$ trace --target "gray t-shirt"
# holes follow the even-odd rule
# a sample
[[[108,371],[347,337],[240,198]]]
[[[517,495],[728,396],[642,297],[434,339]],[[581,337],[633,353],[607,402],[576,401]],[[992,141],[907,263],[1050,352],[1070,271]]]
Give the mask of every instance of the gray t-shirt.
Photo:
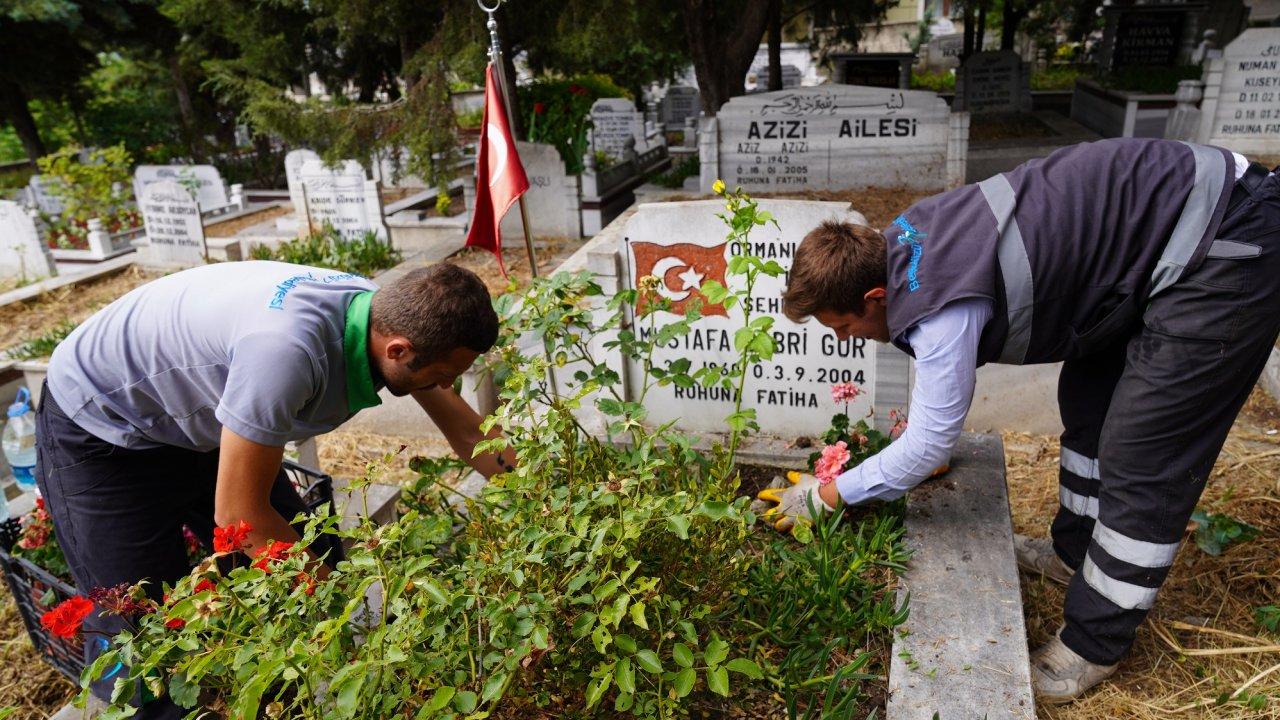
[[[354,297],[377,287],[362,276],[319,268],[273,262],[252,261],[214,264],[179,272],[143,285],[104,308],[71,333],[53,352],[48,373],[49,389],[64,412],[84,430],[112,444],[129,448],[172,446],[207,452],[219,446],[222,426],[254,442],[274,446],[328,432],[347,420],[355,411],[349,404],[344,341],[348,306]],[[361,336],[359,361],[352,368],[369,373]],[[367,302],[360,303],[365,312],[359,327],[367,326]]]

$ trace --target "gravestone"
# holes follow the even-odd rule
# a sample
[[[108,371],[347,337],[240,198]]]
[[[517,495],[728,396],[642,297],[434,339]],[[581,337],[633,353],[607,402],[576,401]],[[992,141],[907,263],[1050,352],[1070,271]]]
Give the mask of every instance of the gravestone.
[[[686,86],[673,86],[668,89],[666,96],[662,99],[660,114],[663,123],[669,128],[677,128],[683,126],[687,118],[697,117],[701,109],[699,89]]]
[[[366,232],[373,232],[385,242],[387,234],[382,215],[382,208],[377,182],[367,180],[362,166],[354,160],[343,161],[335,168],[328,168],[320,160],[306,160],[299,168],[299,177],[304,193],[304,201],[310,230],[318,232],[327,223],[335,228],[343,238],[350,240],[360,239]]]
[[[770,77],[768,65],[754,66],[748,73],[747,87],[752,90],[761,92],[767,91]],[[800,87],[802,83],[802,71],[793,64],[785,63],[780,66],[783,89]]]
[[[1225,147],[1241,153],[1260,155],[1280,155],[1280,28],[1250,28],[1226,46],[1222,58],[1210,61],[1206,74],[1206,84],[1202,104],[1199,142]]]
[[[57,271],[50,250],[41,240],[34,219],[27,209],[13,201],[0,201],[0,282],[16,281],[25,283],[56,275]]]
[[[1187,61],[1197,42],[1199,16],[1206,6],[1192,3],[1123,6],[1108,5],[1103,8],[1105,23],[1100,56],[1101,66],[1113,71],[1128,67],[1170,67]]]
[[[56,181],[38,174],[30,178],[26,191],[27,203],[44,214],[53,217],[60,217],[64,210],[63,201],[51,191]]]
[[[908,89],[910,85],[911,69],[916,57],[913,53],[839,53],[829,56],[834,67],[833,80],[840,84],[873,87]]]
[[[975,114],[1019,112],[1029,112],[1031,108],[1029,69],[1016,52],[1008,50],[977,53],[968,58],[957,74],[956,99],[955,109],[968,111]]]
[[[188,267],[203,264],[208,256],[201,218],[201,208],[187,187],[170,180],[163,180],[145,185],[137,202],[143,216],[147,244],[143,253],[143,265],[160,267]]]
[[[558,150],[552,145],[516,141],[517,149],[529,183],[529,189],[524,196],[527,214],[530,220],[531,230],[535,237],[580,237],[580,210],[578,200],[577,178],[567,174]],[[501,227],[504,245],[523,244],[523,232],[520,211],[514,207],[504,216]]]
[[[947,184],[949,142],[952,138],[951,114],[946,102],[931,92],[830,85],[733,98],[714,118],[703,118],[699,133],[702,189],[709,192],[715,179],[723,179],[730,188],[739,186],[751,193],[820,189],[841,189],[872,186],[902,186],[942,190]],[[962,144],[950,143],[959,150]]]
[[[210,165],[167,165],[163,166],[151,165],[141,165],[136,168],[133,183],[134,197],[140,199],[144,188],[151,184],[162,181],[173,181],[193,191],[201,212],[206,212],[224,207],[230,204],[226,187],[217,169]]]
[[[301,221],[305,221],[305,208],[301,181],[299,175],[302,165],[309,161],[321,161],[320,156],[312,150],[306,149],[295,149],[286,154],[284,161],[287,185],[291,202],[294,209],[294,213]]]
[[[761,277],[754,290],[753,317],[767,315],[775,319],[772,331],[778,348],[774,358],[753,368],[745,387],[744,407],[755,408],[762,433],[779,437],[816,436],[825,431],[833,414],[845,410],[831,399],[830,385],[852,381],[867,391],[848,407],[850,418],[862,418],[874,405],[882,411],[906,406],[907,357],[892,347],[858,339],[839,341],[833,332],[813,321],[797,325],[782,314],[781,297],[786,277]],[[682,316],[686,304],[701,297],[697,292],[705,281],[725,282],[728,259],[744,249],[726,244],[726,228],[716,213],[724,211],[722,200],[643,204],[627,222],[622,255],[627,286],[635,289],[638,279],[652,274],[661,280],[657,291],[672,302],[672,313],[658,312],[658,325]],[[789,267],[801,238],[825,219],[865,224],[865,218],[846,203],[761,199],[760,209],[772,213],[781,229],[767,224],[752,231],[748,252]],[[674,420],[681,431],[714,433],[725,432],[724,417],[733,411],[732,393],[719,389],[671,387],[651,387],[645,401],[648,422],[656,424]],[[705,367],[724,367],[735,361],[733,334],[743,323],[742,309],[708,305],[690,334],[655,351],[654,363],[686,358],[692,361],[691,373]],[[639,387],[641,367],[633,362],[625,364],[628,387]]]
[[[926,63],[928,68],[932,70],[946,70],[958,68],[960,64],[959,57],[963,49],[963,33],[958,33],[933,37],[926,45]]]
[[[602,98],[593,103],[590,112],[592,124],[591,134],[593,150],[603,152],[615,159],[623,159],[627,138],[634,139],[636,151],[641,152],[645,146],[644,116],[638,111],[630,100],[623,98]]]

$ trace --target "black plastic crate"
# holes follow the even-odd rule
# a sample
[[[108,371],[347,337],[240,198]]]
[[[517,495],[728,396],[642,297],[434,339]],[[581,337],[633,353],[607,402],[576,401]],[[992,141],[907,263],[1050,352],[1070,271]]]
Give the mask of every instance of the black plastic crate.
[[[24,558],[9,554],[22,533],[19,519],[11,518],[0,524],[0,567],[34,647],[46,661],[77,685],[85,665],[83,640],[57,638],[41,625],[41,617],[58,604],[79,594],[75,587]],[[332,477],[286,459],[283,463],[283,469],[308,508],[313,511],[328,506],[331,512],[335,512]],[[343,557],[341,543],[334,537],[328,545],[329,563],[335,563]]]

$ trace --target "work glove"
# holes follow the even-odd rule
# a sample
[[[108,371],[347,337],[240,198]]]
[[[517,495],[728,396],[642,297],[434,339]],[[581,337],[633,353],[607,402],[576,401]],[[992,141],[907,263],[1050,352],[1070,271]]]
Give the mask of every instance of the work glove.
[[[762,518],[777,530],[788,533],[794,525],[797,517],[808,517],[816,519],[836,509],[824,503],[818,492],[821,482],[815,476],[794,471],[788,471],[785,478],[790,482],[790,487],[771,487],[759,492],[757,496],[761,501],[777,504],[763,512]],[[775,485],[780,483],[780,479],[775,477]]]

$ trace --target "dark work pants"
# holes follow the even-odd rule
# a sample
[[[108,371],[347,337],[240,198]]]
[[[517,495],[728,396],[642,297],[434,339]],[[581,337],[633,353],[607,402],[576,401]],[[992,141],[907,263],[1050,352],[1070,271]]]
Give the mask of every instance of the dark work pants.
[[[206,549],[211,549],[218,451],[203,453],[174,447],[134,450],[115,446],[87,433],[66,416],[46,384],[37,413],[37,483],[54,522],[56,535],[72,571],[77,589],[85,596],[91,589],[147,580],[146,593],[158,602],[163,595],[163,583],[173,583],[190,571],[182,529],[184,524],[196,533]],[[125,628],[121,617],[93,615],[85,621],[86,634],[86,660],[91,663],[106,647],[105,639]],[[289,520],[308,509],[282,470],[271,491],[271,505]],[[146,705],[135,718],[176,718],[186,714],[164,698]],[[121,667],[93,685],[94,694],[108,701]]]
[[[1064,363],[1058,386],[1063,424],[1059,511],[1051,529],[1056,551],[1077,572],[1069,585],[1064,610],[1063,642],[1089,662],[1114,664],[1128,651],[1173,562],[1189,520],[1235,418],[1256,383],[1280,330],[1280,178],[1271,175],[1252,188],[1239,183],[1218,235],[1218,242],[1203,263],[1150,301],[1135,331],[1108,350]]]

